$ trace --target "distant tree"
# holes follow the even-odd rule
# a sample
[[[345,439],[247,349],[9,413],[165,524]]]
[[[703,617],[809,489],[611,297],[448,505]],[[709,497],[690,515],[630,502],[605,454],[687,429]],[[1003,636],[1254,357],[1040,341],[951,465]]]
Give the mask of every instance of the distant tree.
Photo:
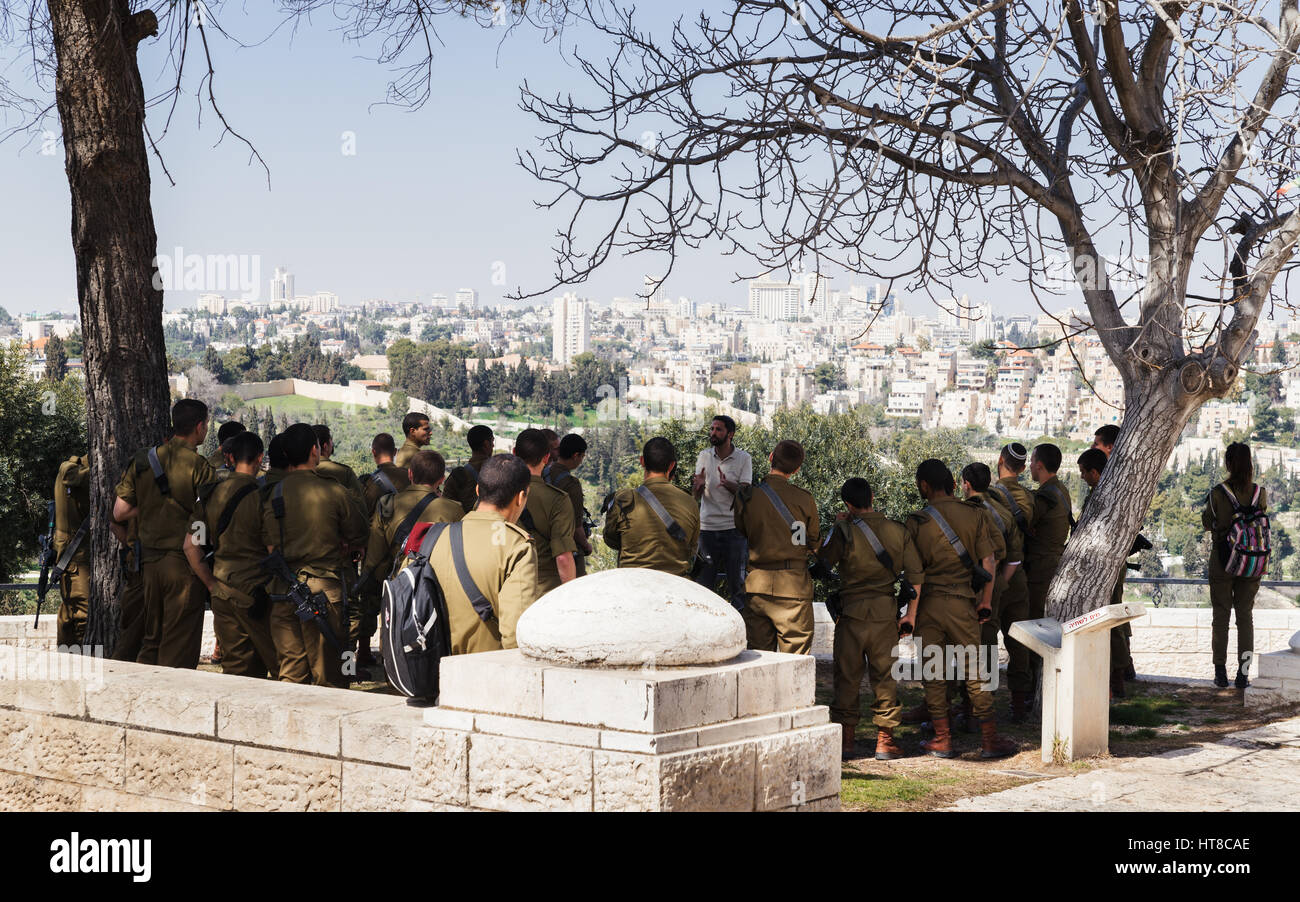
[[[46,364],[45,371],[45,377],[48,382],[61,382],[66,374],[68,357],[63,339],[56,334],[48,338],[45,349]]]
[[[739,410],[747,409],[747,403],[746,394],[743,386],[739,382],[735,386],[731,403],[733,407]]]

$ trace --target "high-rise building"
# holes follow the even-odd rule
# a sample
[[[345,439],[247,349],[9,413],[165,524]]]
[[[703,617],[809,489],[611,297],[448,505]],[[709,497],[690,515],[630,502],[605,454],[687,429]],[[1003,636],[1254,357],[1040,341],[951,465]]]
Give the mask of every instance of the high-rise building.
[[[578,298],[575,293],[569,292],[554,299],[552,324],[553,342],[553,358],[557,363],[567,364],[577,355],[584,353],[590,349],[590,318],[587,300]]]
[[[752,316],[762,321],[772,321],[796,319],[800,313],[801,287],[795,284],[763,279],[749,281],[749,309]]]
[[[469,310],[476,310],[478,305],[478,290],[467,288],[458,289],[455,295],[455,303],[458,308],[466,308]]]
[[[223,315],[227,313],[227,303],[225,297],[219,294],[203,294],[198,297],[197,309],[208,313],[212,315]]]
[[[674,303],[661,282],[654,277],[647,275],[644,278],[644,288],[642,293],[648,300],[646,308],[647,312],[667,314],[673,311]]]
[[[290,302],[296,297],[293,274],[288,271],[286,267],[276,266],[271,283],[271,289],[270,300],[272,304],[279,303],[286,304]]]
[[[800,278],[800,307],[798,316],[809,316],[823,320],[831,318],[836,312],[831,303],[831,277],[818,273],[803,273]]]

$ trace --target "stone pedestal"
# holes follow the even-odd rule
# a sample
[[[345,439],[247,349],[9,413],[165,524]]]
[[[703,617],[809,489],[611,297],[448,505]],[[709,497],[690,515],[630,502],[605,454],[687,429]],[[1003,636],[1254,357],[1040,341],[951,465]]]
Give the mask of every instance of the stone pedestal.
[[[1290,649],[1257,655],[1254,660],[1257,667],[1257,676],[1244,692],[1244,703],[1248,706],[1267,707],[1286,704],[1300,704],[1300,632],[1290,640]]]
[[[828,708],[814,705],[814,658],[749,650],[719,664],[657,668],[572,666],[531,659],[517,649],[443,659],[440,706],[425,711],[425,723],[413,736],[410,798],[433,809],[484,810],[706,810],[711,811],[838,810],[840,788],[840,728],[828,722]]]
[[[1144,606],[1138,603],[1103,606],[1063,624],[1053,618],[1015,622],[1010,635],[1043,658],[1042,677],[1042,758],[1043,762],[1070,761],[1108,753],[1109,719],[1110,629],[1146,614]]]

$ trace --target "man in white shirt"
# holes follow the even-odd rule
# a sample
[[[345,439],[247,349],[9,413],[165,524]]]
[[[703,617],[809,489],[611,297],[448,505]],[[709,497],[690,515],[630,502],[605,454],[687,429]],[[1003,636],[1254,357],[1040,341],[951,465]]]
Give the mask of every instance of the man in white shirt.
[[[696,576],[697,583],[715,590],[719,571],[725,571],[727,579],[727,596],[738,611],[745,607],[745,584],[748,549],[746,538],[736,529],[733,505],[737,490],[752,482],[752,459],[748,453],[735,447],[732,440],[737,426],[732,418],[720,414],[712,420],[709,436],[710,448],[701,452],[697,460],[692,485],[694,497],[700,501],[700,552],[704,561]]]

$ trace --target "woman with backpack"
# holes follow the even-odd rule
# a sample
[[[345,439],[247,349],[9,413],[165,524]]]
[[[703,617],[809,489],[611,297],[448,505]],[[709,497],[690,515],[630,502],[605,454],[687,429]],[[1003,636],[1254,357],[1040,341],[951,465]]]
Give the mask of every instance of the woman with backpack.
[[[1269,521],[1266,513],[1267,499],[1264,489],[1253,482],[1253,468],[1250,449],[1247,444],[1234,442],[1225,451],[1226,480],[1211,489],[1202,518],[1204,528],[1212,532],[1213,546],[1209,562],[1208,579],[1212,610],[1212,649],[1216,687],[1228,688],[1226,661],[1230,613],[1236,612],[1238,667],[1235,680],[1236,688],[1248,687],[1247,673],[1253,652],[1253,604],[1263,575],[1266,571],[1269,547]]]

